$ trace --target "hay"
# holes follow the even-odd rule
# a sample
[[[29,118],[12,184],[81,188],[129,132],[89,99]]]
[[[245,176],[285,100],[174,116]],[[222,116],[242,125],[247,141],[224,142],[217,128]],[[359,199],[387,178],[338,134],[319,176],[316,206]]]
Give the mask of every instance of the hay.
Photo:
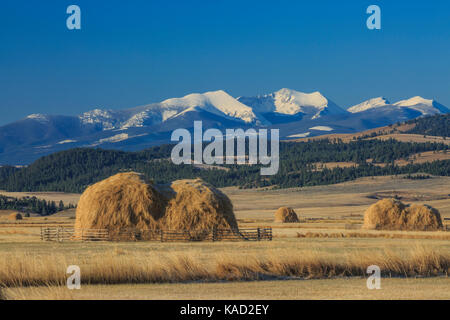
[[[440,214],[438,210],[430,206],[426,205],[422,205],[412,204],[408,209],[408,223],[410,226],[414,226],[414,230],[420,230],[429,231],[443,229],[443,226]]]
[[[166,197],[170,198],[167,206],[164,221],[166,228],[170,230],[187,230],[191,232],[197,232],[201,230],[206,230],[210,231],[214,228],[221,229],[237,229],[237,223],[233,211],[233,207],[229,198],[219,190],[199,179],[193,180],[182,180],[174,181],[170,186],[170,190]]]
[[[275,213],[275,222],[288,223],[293,223],[300,222],[296,213],[292,208],[288,207],[280,207]]]
[[[193,180],[181,180],[175,181],[168,185],[157,185],[144,180],[143,176],[137,173],[130,172],[128,173],[121,173],[88,187],[82,195],[77,207],[76,214],[75,229],[106,229],[120,239],[122,234],[126,234],[131,230],[176,230],[193,232],[208,231],[214,228],[225,229],[236,229],[237,225],[231,202],[227,196],[212,186],[199,179]],[[138,233],[141,238],[145,233]],[[147,233],[150,238],[152,233]]]
[[[410,230],[425,231],[438,230],[443,228],[442,221],[438,210],[426,205],[415,205],[409,206],[404,204],[398,200],[392,199],[383,199],[374,204],[366,210],[364,217],[364,223],[362,227],[364,229],[389,230]]]
[[[107,229],[110,231],[115,231],[133,229],[158,229],[160,226],[160,220],[164,213],[165,200],[161,194],[153,184],[144,180],[143,176],[137,173],[131,172],[127,173],[120,173],[97,183],[87,188],[80,198],[77,208],[76,213],[75,229]]]
[[[22,220],[23,218],[22,214],[18,213],[11,213],[8,217],[9,220],[13,221]]]

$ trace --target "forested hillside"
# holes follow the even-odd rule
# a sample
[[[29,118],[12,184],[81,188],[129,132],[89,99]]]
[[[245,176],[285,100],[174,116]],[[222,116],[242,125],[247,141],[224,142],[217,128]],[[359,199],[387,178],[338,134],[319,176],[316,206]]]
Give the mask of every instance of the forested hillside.
[[[74,149],[57,153],[41,158],[28,167],[20,169],[5,167],[0,168],[0,189],[11,191],[48,191],[81,192],[89,185],[121,171],[138,171],[158,183],[165,183],[175,179],[200,177],[218,187],[231,186],[239,186],[245,188],[272,186],[283,188],[336,183],[350,180],[365,176],[422,173],[447,176],[450,174],[450,160],[436,161],[430,163],[410,164],[401,167],[393,164],[396,159],[405,159],[412,155],[427,151],[448,151],[448,145],[440,143],[405,143],[392,140],[358,140],[345,143],[338,141],[319,140],[311,142],[281,142],[280,147],[280,168],[278,174],[271,176],[260,176],[260,165],[227,165],[219,169],[210,169],[198,168],[192,165],[174,165],[169,159],[172,146],[166,145],[139,152],[126,152],[96,149]],[[316,170],[317,162],[355,162],[355,167]]]
[[[57,204],[53,201],[48,201],[34,197],[25,197],[21,198],[11,197],[0,195],[0,210],[16,210],[28,213],[35,213],[43,215],[48,215],[53,214],[59,211],[72,208],[72,203],[67,206],[61,201]]]
[[[414,128],[405,132],[406,133],[422,134],[427,135],[433,136],[448,137],[450,136],[450,114],[437,115],[419,118],[405,122],[408,124],[415,124]]]

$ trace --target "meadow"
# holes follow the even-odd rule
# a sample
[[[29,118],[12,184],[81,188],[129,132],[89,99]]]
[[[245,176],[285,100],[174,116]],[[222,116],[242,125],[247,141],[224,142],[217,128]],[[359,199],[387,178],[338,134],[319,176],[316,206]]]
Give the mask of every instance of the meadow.
[[[117,299],[225,299],[230,298],[253,299],[449,299],[450,233],[446,231],[419,232],[415,231],[377,231],[359,230],[365,209],[382,197],[395,196],[408,203],[427,203],[439,209],[447,228],[450,216],[449,178],[439,177],[423,180],[413,180],[392,176],[359,179],[355,181],[335,185],[277,190],[223,188],[233,202],[240,227],[272,226],[274,238],[271,242],[180,242],[171,243],[149,242],[42,242],[39,238],[40,227],[54,225],[73,226],[75,210],[71,210],[46,217],[32,217],[13,222],[6,219],[7,213],[0,213],[0,283],[3,288],[1,297],[12,299]],[[68,290],[65,286],[66,266],[76,264],[82,269],[82,290]],[[380,265],[383,277],[381,290],[367,290],[365,269],[371,264]],[[281,206],[292,206],[300,217],[300,223],[273,223],[274,211]],[[40,193],[39,197],[56,197],[55,193],[50,194]],[[72,199],[75,204],[78,195],[61,195]]]

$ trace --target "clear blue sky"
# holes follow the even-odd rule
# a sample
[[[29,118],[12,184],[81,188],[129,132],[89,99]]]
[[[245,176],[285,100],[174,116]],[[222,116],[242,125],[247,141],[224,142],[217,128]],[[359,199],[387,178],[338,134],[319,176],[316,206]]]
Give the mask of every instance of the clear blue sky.
[[[307,92],[318,90],[344,108],[372,97],[384,96],[393,101],[416,95],[434,98],[450,108],[450,1],[413,0],[379,1],[274,1],[216,0],[152,1],[48,0],[44,1],[2,0],[0,4],[0,125],[23,117],[31,113],[41,113],[75,115],[95,107],[116,109],[136,106],[190,93],[222,89],[234,96],[270,93],[284,87]],[[82,13],[82,31],[69,31],[66,27],[66,7],[71,4],[80,5]],[[366,8],[371,4],[380,5],[382,12],[382,31],[371,31],[366,28]]]

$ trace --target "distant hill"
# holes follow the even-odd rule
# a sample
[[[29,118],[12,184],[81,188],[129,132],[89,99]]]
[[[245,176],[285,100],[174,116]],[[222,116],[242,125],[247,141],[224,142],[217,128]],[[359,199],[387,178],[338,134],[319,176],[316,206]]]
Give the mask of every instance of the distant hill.
[[[389,138],[396,139],[403,142],[434,142],[450,144],[450,140],[444,139],[450,136],[450,114],[434,114],[436,115],[421,117],[403,122],[399,122],[394,124],[362,131],[357,133],[341,134],[330,134],[312,137],[296,139],[293,141],[303,142],[327,139],[333,140],[338,139],[347,142],[358,139],[377,138],[384,139]]]
[[[87,148],[78,148],[56,153],[41,158],[26,168],[0,167],[0,190],[15,191],[48,191],[81,192],[89,185],[116,173],[124,171],[138,171],[158,183],[165,183],[176,179],[200,177],[218,187],[237,186],[244,188],[263,187],[277,187],[282,188],[337,183],[367,176],[421,173],[446,176],[450,175],[450,161],[443,157],[450,147],[445,143],[412,143],[400,142],[393,139],[382,140],[370,138],[366,139],[357,139],[346,142],[338,139],[306,142],[281,142],[280,147],[280,170],[275,176],[260,176],[260,165],[249,166],[245,165],[208,166],[174,165],[169,159],[172,145],[160,146],[137,152],[128,152]],[[350,162],[356,164],[345,168],[339,166],[318,170],[317,163]],[[421,163],[415,163],[409,159],[420,153],[432,153],[440,151],[440,157],[426,156]],[[430,163],[427,159],[432,159]]]
[[[411,128],[404,131],[404,133],[422,134],[425,135],[444,137],[450,137],[450,114],[438,115],[429,116],[411,120],[405,122],[405,125],[411,125]]]

